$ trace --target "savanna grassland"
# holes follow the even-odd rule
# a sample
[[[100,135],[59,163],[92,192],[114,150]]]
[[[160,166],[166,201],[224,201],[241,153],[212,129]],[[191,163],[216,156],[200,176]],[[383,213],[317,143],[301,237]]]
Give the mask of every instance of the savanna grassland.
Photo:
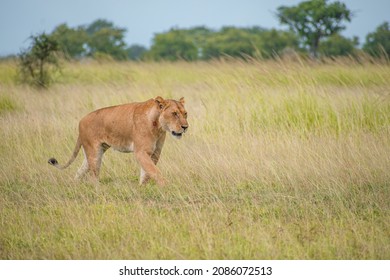
[[[39,90],[15,82],[16,66],[14,62],[2,62],[0,68],[0,259],[390,259],[390,68],[388,64],[345,61],[322,63],[279,61],[226,62],[224,61],[187,63],[64,63],[61,77],[47,90]],[[168,98],[185,97],[190,127],[183,139],[178,140],[168,137],[158,166],[169,183],[162,188],[152,183],[142,187],[138,186],[139,169],[134,156],[109,150],[104,156],[99,187],[87,181],[77,182],[73,178],[83,159],[82,153],[68,169],[60,171],[46,164],[49,157],[55,156],[60,162],[68,161],[77,137],[78,121],[87,113],[98,108],[122,103],[147,100],[159,95]]]

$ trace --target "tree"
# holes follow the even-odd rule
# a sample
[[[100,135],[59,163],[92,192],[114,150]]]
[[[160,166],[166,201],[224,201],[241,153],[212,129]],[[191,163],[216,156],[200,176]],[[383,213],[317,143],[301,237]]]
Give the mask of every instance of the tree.
[[[71,58],[80,58],[86,55],[87,50],[86,49],[88,41],[88,37],[86,31],[82,27],[74,28],[69,28],[66,23],[61,25],[57,26],[51,34],[54,40],[58,42],[60,48],[64,53],[66,57]]]
[[[86,26],[79,26],[75,28],[71,28],[64,24],[57,26],[54,30],[51,35],[59,44],[61,50],[65,53],[66,57],[78,59],[86,56],[90,56],[96,58],[104,58],[120,60],[127,59],[129,54],[133,60],[135,54],[138,58],[144,50],[142,48],[128,48],[124,40],[125,28],[117,28],[113,23],[103,19],[99,19]]]
[[[298,39],[294,33],[287,31],[282,31],[274,29],[269,30],[257,26],[249,28],[245,28],[225,27],[208,38],[203,53],[204,57],[207,58],[219,57],[225,55],[242,58],[253,57],[259,57],[270,58],[281,53],[286,48],[298,49]]]
[[[344,37],[339,34],[335,34],[322,41],[321,42],[319,48],[319,53],[325,56],[344,56],[351,55],[355,52],[356,48],[356,46],[359,44],[357,36],[352,39],[349,39]]]
[[[280,55],[284,50],[289,49],[295,49],[295,50],[299,48],[299,42],[297,37],[294,33],[286,31],[277,30],[272,28],[271,30],[264,30],[259,34],[261,43],[259,48],[263,57],[266,58],[271,58]]]
[[[200,59],[204,59],[204,49],[207,43],[211,36],[212,36],[216,33],[214,31],[204,26],[198,26],[193,28],[185,29],[181,29],[182,34],[190,41],[196,46],[198,53],[198,58]]]
[[[318,48],[320,43],[320,40],[339,32],[346,28],[343,24],[344,20],[350,22],[352,14],[345,4],[337,1],[332,3],[328,3],[328,0],[312,0],[308,1],[302,2],[296,6],[286,7],[288,6],[280,6],[277,10],[277,16],[281,24],[287,25],[302,38],[302,43],[309,48],[311,54],[315,57],[317,57]]]
[[[187,60],[189,61],[196,60],[198,56],[198,51],[194,43],[180,30],[173,29],[168,32],[160,34],[155,35],[153,40],[153,44],[150,50],[146,55],[146,57],[157,61],[162,60],[175,61],[181,59]]]
[[[115,27],[113,23],[108,21],[104,19],[98,19],[96,20],[85,27],[84,28],[88,35],[92,36],[95,33],[103,29],[115,29]]]
[[[218,57],[226,55],[228,56],[244,58],[250,56],[256,56],[256,52],[258,51],[258,46],[260,46],[260,41],[259,36],[250,33],[245,30],[233,27],[224,27],[221,31],[210,37],[205,46],[203,52],[203,56],[207,59]]]
[[[138,60],[142,59],[143,56],[147,50],[144,46],[136,44],[134,44],[127,48],[126,53],[127,51],[127,57],[131,60]]]
[[[127,58],[126,45],[124,41],[125,28],[119,28],[114,26],[113,23],[106,21],[107,20],[98,19],[85,28],[85,30],[89,37],[88,42],[89,51],[89,55],[92,56],[98,55],[102,53],[109,55],[115,59],[122,60]]]
[[[390,34],[389,23],[387,22],[382,23],[384,24],[379,25],[375,31],[371,33],[369,33],[366,37],[366,41],[363,47],[363,50],[370,54],[374,56],[380,56],[386,53],[387,57],[390,57]]]
[[[217,58],[222,56],[226,56],[242,58],[255,57],[262,57],[269,58],[280,54],[287,48],[294,49],[298,49],[299,45],[297,36],[292,31],[282,31],[274,29],[269,30],[257,26],[249,28],[223,27],[220,31],[215,31],[202,26],[186,29],[173,29],[165,33],[155,35],[152,47],[150,51],[145,54],[147,58],[155,60],[176,60],[179,58],[188,60]]]
[[[51,81],[51,75],[52,71],[59,69],[59,62],[57,57],[57,53],[59,50],[59,44],[52,37],[43,33],[36,36],[32,36],[29,38],[33,41],[30,46],[27,50],[21,52],[19,55],[20,62],[19,63],[22,81],[32,84],[39,87],[48,87]]]

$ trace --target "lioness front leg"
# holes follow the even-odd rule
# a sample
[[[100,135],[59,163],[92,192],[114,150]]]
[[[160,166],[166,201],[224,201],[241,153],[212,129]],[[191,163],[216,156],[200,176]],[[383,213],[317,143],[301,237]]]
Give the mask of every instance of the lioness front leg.
[[[145,172],[145,171],[141,166],[140,177],[140,184],[146,184],[150,179],[150,178],[149,174]],[[152,155],[151,158],[154,164],[157,165],[157,163],[160,157],[161,151],[161,149],[157,149]]]
[[[140,151],[135,154],[137,160],[141,166],[141,174],[140,183],[141,185],[146,183],[150,177],[153,179],[161,186],[165,184],[165,182],[160,172],[156,166],[154,161],[152,159],[152,155],[151,155],[144,151]]]

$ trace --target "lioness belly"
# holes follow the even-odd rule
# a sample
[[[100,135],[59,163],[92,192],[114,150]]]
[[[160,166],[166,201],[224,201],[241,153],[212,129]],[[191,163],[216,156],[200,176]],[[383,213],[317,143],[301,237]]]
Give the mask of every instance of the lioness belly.
[[[134,144],[132,141],[131,143],[124,145],[112,145],[111,147],[115,150],[120,152],[129,153],[134,151]]]

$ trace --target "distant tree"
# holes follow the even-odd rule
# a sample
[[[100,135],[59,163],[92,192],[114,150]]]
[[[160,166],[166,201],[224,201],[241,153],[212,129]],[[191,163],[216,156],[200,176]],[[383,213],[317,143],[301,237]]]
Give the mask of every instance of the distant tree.
[[[261,43],[259,48],[263,57],[266,58],[271,58],[282,54],[285,49],[295,50],[299,49],[299,40],[297,36],[293,33],[288,31],[284,31],[273,29],[269,30],[264,30],[259,34]]]
[[[119,60],[123,60],[127,58],[126,45],[124,41],[124,35],[127,29],[115,27],[112,23],[105,20],[100,19],[95,21],[85,28],[85,30],[89,37],[88,41],[89,53],[90,56],[93,56],[98,53],[103,53],[110,56],[115,59]]]
[[[277,16],[281,24],[287,25],[302,38],[302,43],[306,46],[308,46],[311,54],[315,57],[317,57],[318,50],[321,39],[332,35],[346,28],[343,24],[343,22],[351,20],[352,13],[346,6],[345,4],[337,1],[332,3],[328,3],[328,0],[311,0],[302,2],[296,6],[286,7],[288,6],[280,6],[277,10]]]
[[[51,37],[43,33],[36,36],[32,36],[29,38],[33,41],[30,46],[27,50],[23,51],[19,54],[19,64],[22,81],[32,84],[36,86],[45,88],[48,87],[51,81],[51,76],[52,72],[59,69],[59,61],[57,57],[57,54],[59,50],[59,46],[58,42]]]
[[[157,34],[154,39],[152,47],[146,54],[147,58],[155,60],[175,60],[179,58],[188,60],[217,58],[223,56],[239,57],[240,58],[257,57],[261,56],[267,58],[277,55],[287,48],[292,49],[299,49],[299,41],[296,35],[290,31],[282,31],[274,29],[268,30],[257,26],[249,28],[223,27],[220,31],[215,31],[201,26],[188,29],[173,29],[165,33]]]
[[[61,25],[57,26],[51,34],[54,40],[58,42],[60,48],[64,53],[66,58],[74,58],[78,59],[86,55],[87,50],[86,49],[88,41],[88,37],[86,31],[81,27],[73,28],[69,28],[66,23]]]
[[[97,32],[103,29],[116,29],[116,28],[113,23],[104,19],[97,19],[87,26],[85,27],[84,28],[88,35],[92,35]]]
[[[357,36],[352,39],[350,39],[346,38],[339,34],[335,34],[322,41],[321,42],[319,48],[319,52],[321,55],[328,56],[344,56],[353,55],[356,49],[356,46],[359,44]]]
[[[258,52],[258,46],[260,46],[260,41],[259,37],[245,30],[233,27],[225,27],[221,30],[210,37],[205,46],[203,51],[203,55],[206,59],[224,56],[224,55],[243,58],[250,56],[256,56],[256,52]]]
[[[191,61],[197,59],[198,55],[198,51],[194,43],[188,38],[184,32],[180,30],[173,29],[168,32],[155,35],[151,49],[145,54],[147,58],[159,61],[160,60],[175,61],[181,59]]]
[[[370,54],[374,56],[380,56],[386,53],[387,57],[390,57],[390,34],[389,23],[387,22],[382,23],[384,24],[379,25],[375,31],[371,33],[369,33],[366,37],[366,41],[363,47],[363,50]]]
[[[131,60],[138,60],[142,59],[143,55],[146,53],[147,49],[143,46],[136,44],[134,44],[132,45],[126,49],[127,55],[127,57]]]
[[[204,57],[203,52],[209,38],[215,34],[216,33],[212,30],[204,26],[197,26],[199,27],[195,27],[187,29],[181,29],[182,34],[190,41],[195,45],[198,51],[198,58],[203,59]]]

